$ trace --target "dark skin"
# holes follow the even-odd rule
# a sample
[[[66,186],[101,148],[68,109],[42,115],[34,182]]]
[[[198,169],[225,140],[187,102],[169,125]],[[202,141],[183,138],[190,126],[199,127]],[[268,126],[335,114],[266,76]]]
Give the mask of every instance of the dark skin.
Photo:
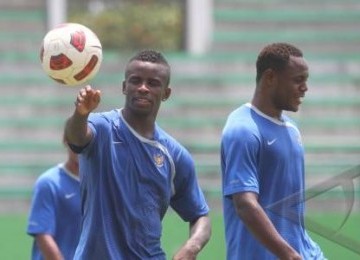
[[[39,248],[44,259],[49,260],[62,260],[63,258],[62,254],[56,242],[53,237],[49,234],[39,234],[35,237],[37,245]]]
[[[171,93],[171,88],[169,88],[167,84],[169,75],[169,69],[164,65],[145,62],[133,61],[127,66],[125,82],[123,82],[122,91],[126,97],[125,104],[123,111],[123,115],[127,122],[140,134],[148,139],[152,139],[153,135],[155,121],[160,107],[161,101],[164,101],[168,99]]]
[[[156,118],[162,101],[166,100],[170,97],[171,91],[168,85],[170,71],[168,67],[162,64],[133,60],[127,66],[125,76],[122,86],[122,92],[126,96],[124,108],[122,111],[124,118],[131,127],[138,133],[144,137],[149,139],[153,139]],[[101,92],[88,86],[81,89],[77,97],[76,105],[74,113],[67,121],[65,130],[66,136],[70,143],[82,147],[89,143],[92,137],[91,131],[87,124],[87,119],[90,113],[98,107],[101,97]],[[210,220],[208,216],[202,216],[195,220],[189,224],[190,234],[188,239],[173,257],[174,260],[195,260],[197,255],[206,244],[210,238],[211,232]]]
[[[264,73],[257,85],[255,93],[252,100],[252,104],[265,114],[276,119],[280,118],[283,110],[295,112],[298,111],[301,101],[308,89],[306,83],[309,76],[308,67],[305,60],[300,57],[291,57],[288,66],[282,71],[278,72],[268,68]]]
[[[305,93],[308,89],[306,83],[309,75],[308,71],[308,67],[305,60],[299,57],[291,57],[288,66],[282,71],[276,71],[269,69],[264,72],[258,83],[254,96],[252,100],[252,104],[265,114],[276,119],[280,120],[283,110],[296,112],[301,104],[301,100],[305,95]],[[251,192],[235,193],[232,198],[238,215],[247,227],[258,240],[270,251],[280,259],[289,260],[296,260],[301,259],[300,254],[293,249],[280,235],[258,201],[258,194]]]
[[[266,214],[262,207],[258,202],[258,198],[257,194],[250,192],[244,192],[242,193],[238,193],[233,195],[233,201],[235,205],[237,213],[247,227],[252,233],[260,242],[280,259],[287,260],[294,260],[301,259],[301,256],[283,239],[274,226],[271,221]]]

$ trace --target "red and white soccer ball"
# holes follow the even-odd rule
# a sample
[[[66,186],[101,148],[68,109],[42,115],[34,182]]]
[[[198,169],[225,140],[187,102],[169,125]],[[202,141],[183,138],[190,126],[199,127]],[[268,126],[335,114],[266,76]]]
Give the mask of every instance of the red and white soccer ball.
[[[87,27],[83,25],[75,23],[66,23],[58,26],[47,33],[44,38],[40,52],[40,58],[43,70],[54,80],[61,84],[69,86],[76,86],[86,83],[96,75],[100,67],[102,60],[102,46],[100,41],[96,35]]]

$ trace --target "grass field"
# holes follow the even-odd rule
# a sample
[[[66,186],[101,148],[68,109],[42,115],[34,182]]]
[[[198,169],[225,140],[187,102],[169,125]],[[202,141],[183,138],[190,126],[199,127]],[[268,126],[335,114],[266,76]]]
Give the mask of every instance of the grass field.
[[[26,226],[26,215],[0,215],[0,228],[1,232],[0,245],[0,259],[5,260],[15,260],[30,259],[31,244],[32,242],[31,238],[25,234]],[[171,259],[171,255],[179,248],[188,235],[188,226],[184,223],[174,213],[169,213],[164,220],[163,246],[168,256],[168,259]],[[206,247],[201,253],[198,258],[200,260],[220,260],[225,259],[224,237],[223,230],[223,222],[221,214],[213,212],[211,215],[213,230],[212,238]],[[328,259],[340,259],[353,260],[360,259],[360,255],[346,248],[319,235],[314,232],[310,232],[311,237],[320,244]],[[360,212],[352,214],[343,227],[335,233],[330,234],[331,240],[338,238],[343,239],[349,239],[356,246],[360,244]],[[332,213],[332,214],[327,213],[325,214],[315,214],[308,217],[313,221],[322,224],[324,229],[337,230],[344,217],[343,214]]]

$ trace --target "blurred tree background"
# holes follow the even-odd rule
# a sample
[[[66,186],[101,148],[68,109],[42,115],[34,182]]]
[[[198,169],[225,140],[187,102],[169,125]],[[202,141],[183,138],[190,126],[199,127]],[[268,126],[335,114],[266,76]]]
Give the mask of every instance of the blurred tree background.
[[[96,1],[83,0],[79,1],[68,1],[68,21],[80,23],[89,27],[97,34],[101,41],[104,49],[116,51],[122,51],[146,48],[154,48],[164,51],[178,51],[183,49],[184,36],[184,1],[172,0],[124,0],[120,1],[110,0]]]

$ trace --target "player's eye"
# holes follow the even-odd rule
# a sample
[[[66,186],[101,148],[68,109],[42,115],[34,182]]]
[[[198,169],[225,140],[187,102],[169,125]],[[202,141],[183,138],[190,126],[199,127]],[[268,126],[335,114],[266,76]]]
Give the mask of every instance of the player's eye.
[[[300,76],[295,78],[295,82],[298,84],[306,83],[307,79],[308,78],[304,76]]]
[[[157,87],[161,86],[161,82],[157,80],[149,80],[148,83],[149,87]]]
[[[128,81],[130,84],[137,85],[141,83],[141,79],[138,77],[130,77]]]

